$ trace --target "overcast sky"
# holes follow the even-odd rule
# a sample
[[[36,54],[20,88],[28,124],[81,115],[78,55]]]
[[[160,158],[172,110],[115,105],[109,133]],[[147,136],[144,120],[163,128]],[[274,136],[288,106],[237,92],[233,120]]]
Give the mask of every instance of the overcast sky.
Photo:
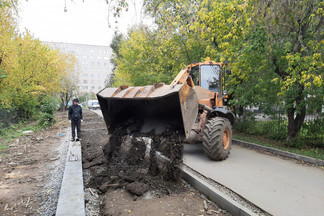
[[[20,0],[19,9],[19,27],[21,31],[27,29],[37,38],[43,41],[56,42],[64,42],[108,46],[110,43],[115,30],[114,28],[109,28],[107,19],[108,15],[108,5],[106,4],[106,0],[83,0],[66,0],[66,4],[67,12],[64,12],[65,4],[65,0]],[[141,18],[140,14],[141,8],[141,0],[136,0],[136,9],[137,13],[135,13],[134,4],[130,4],[130,8],[127,13],[123,13],[119,21],[118,25],[121,32],[126,33],[128,28],[135,24],[140,22]],[[114,24],[114,19],[111,14],[110,22]],[[147,19],[144,23],[149,22]]]

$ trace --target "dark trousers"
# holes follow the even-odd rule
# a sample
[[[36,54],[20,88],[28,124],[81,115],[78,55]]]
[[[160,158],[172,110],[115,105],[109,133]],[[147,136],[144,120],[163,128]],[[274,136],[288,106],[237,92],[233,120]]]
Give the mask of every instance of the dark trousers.
[[[75,127],[77,130],[77,137],[80,138],[81,138],[81,121],[80,119],[78,120],[73,120],[71,121],[72,133],[72,138],[75,138]]]

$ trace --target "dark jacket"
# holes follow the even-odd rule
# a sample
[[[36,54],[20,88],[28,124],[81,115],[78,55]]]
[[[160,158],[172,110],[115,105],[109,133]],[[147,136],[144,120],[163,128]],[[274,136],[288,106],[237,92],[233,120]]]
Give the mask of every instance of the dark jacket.
[[[69,120],[73,120],[77,121],[78,120],[83,119],[82,114],[82,107],[78,105],[77,106],[73,105],[69,107],[68,114],[68,118]]]

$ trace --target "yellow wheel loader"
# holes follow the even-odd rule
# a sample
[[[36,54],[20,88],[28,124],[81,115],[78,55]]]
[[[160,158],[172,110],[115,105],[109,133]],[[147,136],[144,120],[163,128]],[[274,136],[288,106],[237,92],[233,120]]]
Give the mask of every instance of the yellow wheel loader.
[[[232,137],[232,129],[231,127],[234,122],[234,115],[225,105],[227,98],[226,91],[223,90],[223,74],[225,63],[217,63],[207,58],[206,62],[198,63],[194,63],[188,66],[179,73],[169,86],[162,83],[153,85],[138,87],[131,87],[124,85],[114,88],[106,88],[97,93],[97,97],[109,132],[112,132],[117,125],[121,122],[126,122],[132,119],[140,120],[142,122],[140,132],[147,133],[153,130],[157,134],[161,133],[166,126],[171,124],[181,132],[183,132],[188,143],[202,142],[204,151],[208,157],[213,160],[223,160],[227,158],[231,149]]]

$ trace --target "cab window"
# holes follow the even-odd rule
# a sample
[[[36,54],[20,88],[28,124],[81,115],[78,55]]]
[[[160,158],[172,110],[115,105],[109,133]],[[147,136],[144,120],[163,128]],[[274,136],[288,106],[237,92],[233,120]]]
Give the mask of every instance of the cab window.
[[[201,65],[200,70],[201,68],[201,87],[202,87],[211,91],[216,92],[221,92],[221,80],[220,76],[221,72],[221,69],[219,65]]]
[[[194,83],[194,85],[198,86],[199,84],[199,66],[194,66],[196,67],[192,67],[191,70],[191,76]]]

